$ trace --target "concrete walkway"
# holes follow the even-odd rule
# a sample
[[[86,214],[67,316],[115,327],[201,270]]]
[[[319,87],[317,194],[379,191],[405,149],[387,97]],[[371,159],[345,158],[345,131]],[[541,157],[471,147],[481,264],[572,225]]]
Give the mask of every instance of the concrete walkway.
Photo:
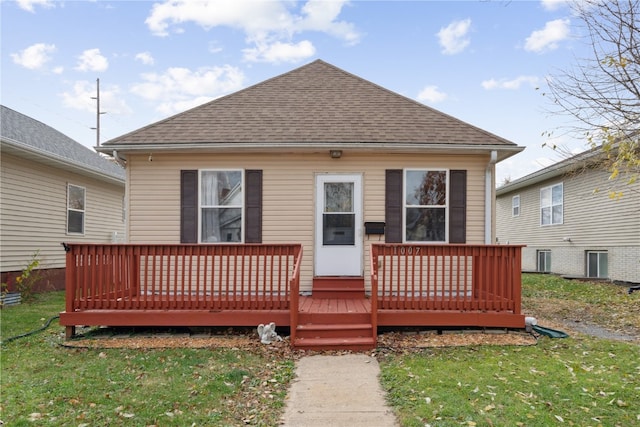
[[[386,404],[383,391],[379,383],[379,366],[376,359],[364,354],[332,355],[316,355],[301,358],[297,363],[296,376],[287,396],[285,412],[281,425],[291,427],[361,427],[397,427],[398,424],[391,410]]]

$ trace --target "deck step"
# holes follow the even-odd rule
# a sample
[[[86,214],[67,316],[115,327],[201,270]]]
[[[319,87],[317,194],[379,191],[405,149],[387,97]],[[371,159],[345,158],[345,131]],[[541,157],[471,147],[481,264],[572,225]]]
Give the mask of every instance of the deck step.
[[[371,321],[371,313],[357,313],[359,312],[351,313],[319,312],[304,313],[300,312],[299,315],[299,324],[340,324],[344,325],[349,324],[365,323]]]
[[[357,323],[355,324],[302,324],[297,327],[296,337],[303,338],[346,338],[369,337],[373,336],[371,323]]]
[[[375,348],[375,341],[373,337],[344,337],[342,338],[296,338],[294,345],[297,349],[310,350],[341,350],[364,351],[370,350]]]
[[[365,292],[364,288],[359,289],[351,288],[342,288],[337,286],[333,287],[314,288],[312,292],[313,297],[320,298],[345,298],[356,299],[365,297]]]
[[[312,295],[316,298],[365,298],[364,277],[340,276],[324,276],[322,277],[314,277],[313,282]]]

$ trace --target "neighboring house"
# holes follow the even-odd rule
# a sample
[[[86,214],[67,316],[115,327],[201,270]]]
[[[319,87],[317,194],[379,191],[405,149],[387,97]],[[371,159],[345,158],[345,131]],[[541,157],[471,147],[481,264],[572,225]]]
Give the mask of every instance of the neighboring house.
[[[606,188],[611,185],[609,172],[592,166],[601,154],[600,150],[594,149],[570,158],[513,181],[497,189],[497,238],[500,243],[528,245],[522,251],[522,267],[525,271],[548,272],[572,277],[602,279],[640,284],[640,181],[633,184],[619,184],[618,190],[625,192],[621,198],[611,199]]]
[[[124,207],[125,175],[123,168],[110,159],[105,158],[47,125],[4,106],[0,106],[0,149],[1,153],[0,210],[1,272],[3,282],[13,287],[16,278],[36,253],[40,263],[38,269],[42,281],[36,285],[39,290],[64,289],[65,252],[61,242],[110,242],[114,239],[123,241],[125,229]]]
[[[505,247],[486,249],[495,239],[495,164],[524,149],[511,142],[318,60],[289,72],[108,141],[97,150],[127,164],[128,246],[116,250],[131,274],[112,279],[124,283],[114,293],[118,301],[77,301],[60,316],[63,324],[120,324],[250,324],[272,318],[292,328],[292,337],[312,303],[301,299],[298,319],[297,294],[315,298],[342,295],[351,302],[372,293],[358,305],[371,320],[353,320],[359,325],[371,322],[368,340],[378,324],[524,326],[524,316],[520,313],[519,248],[515,248],[517,263],[507,256],[492,261]],[[286,243],[296,244],[295,259],[282,261]],[[258,307],[269,314],[244,310],[235,316],[224,308]],[[69,248],[75,256],[91,256],[91,247]],[[79,294],[93,295],[77,271]],[[136,309],[155,309],[153,320]],[[408,255],[414,256],[412,264],[401,267]],[[411,310],[400,314],[404,299]],[[437,310],[427,315],[416,308]],[[174,307],[188,307],[185,311],[171,312]],[[380,296],[377,316],[375,296]],[[111,271],[111,265],[95,267]],[[506,273],[517,267],[517,274]]]

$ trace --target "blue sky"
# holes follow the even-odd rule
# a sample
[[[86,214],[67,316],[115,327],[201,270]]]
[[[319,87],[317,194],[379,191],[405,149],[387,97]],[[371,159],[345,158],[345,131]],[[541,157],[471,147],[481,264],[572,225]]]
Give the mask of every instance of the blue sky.
[[[585,143],[562,136],[562,127],[568,124],[565,117],[549,114],[550,102],[544,95],[547,77],[575,65],[577,58],[589,55],[577,23],[566,3],[558,0],[511,1],[256,1],[94,1],[6,0],[1,2],[1,50],[0,100],[1,104],[41,121],[89,147],[95,146],[96,101],[96,78],[101,80],[101,142],[105,141],[200,104],[284,73],[319,58],[354,74],[526,147],[525,151],[498,164],[498,183],[523,176],[563,158],[544,144],[557,144],[575,152],[586,149]],[[553,140],[542,135],[554,131]]]

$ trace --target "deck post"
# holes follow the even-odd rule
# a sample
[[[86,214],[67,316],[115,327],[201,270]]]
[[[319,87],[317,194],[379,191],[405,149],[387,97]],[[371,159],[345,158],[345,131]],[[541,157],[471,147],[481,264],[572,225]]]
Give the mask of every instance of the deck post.
[[[377,322],[378,324],[377,315],[378,289],[378,247],[371,245],[370,252],[370,258],[371,266],[370,264],[371,284],[371,322],[373,338],[374,342],[373,341],[374,349],[377,345]]]
[[[302,258],[302,246],[299,246],[294,249],[295,266],[292,277],[289,282],[289,288],[290,302],[289,306],[290,318],[290,344],[293,345],[296,338],[296,332],[298,324],[299,310],[299,288],[300,266]]]
[[[65,285],[65,312],[70,313],[75,312],[74,301],[76,293],[77,267],[77,260],[73,248],[63,243],[63,245],[66,252]],[[71,339],[75,334],[75,326],[67,326],[65,333],[66,339]]]
[[[71,339],[75,336],[76,332],[76,327],[74,326],[66,326],[65,329],[65,340],[69,340]]]

